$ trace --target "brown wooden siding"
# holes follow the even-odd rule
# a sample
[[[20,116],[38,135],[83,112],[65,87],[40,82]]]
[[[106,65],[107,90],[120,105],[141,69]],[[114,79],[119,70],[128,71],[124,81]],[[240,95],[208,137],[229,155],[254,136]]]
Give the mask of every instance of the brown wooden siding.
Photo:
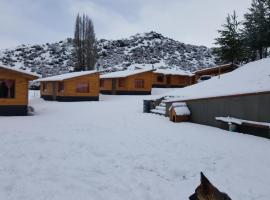
[[[153,85],[158,85],[166,87],[172,87],[170,86],[179,87],[183,87],[188,86],[194,84],[194,77],[177,75],[166,75],[162,74],[154,73],[153,78]],[[160,76],[162,76],[164,77],[162,82],[158,81],[158,77]],[[170,82],[169,80],[170,78]]]
[[[108,91],[112,90],[112,79],[102,79],[103,83],[104,81],[104,86],[99,88],[101,89],[99,90],[102,90]]]
[[[143,73],[137,74],[123,78],[115,78],[114,81],[115,81],[116,91],[151,91],[152,87],[153,72],[147,72]],[[111,79],[101,79],[104,80],[104,87],[101,87],[100,90],[103,91],[111,91],[112,89],[112,85],[113,79],[109,78]],[[136,88],[135,85],[135,80],[144,80],[144,88]],[[121,86],[123,87],[119,87],[119,80],[121,80],[125,83]]]
[[[216,76],[231,72],[237,68],[237,66],[230,64],[226,65],[224,65],[219,67],[209,68],[204,70],[200,70],[196,72],[195,71],[196,78],[196,82],[199,78],[200,79],[201,76],[205,75]]]
[[[99,96],[99,88],[100,90],[99,83],[99,75],[97,74],[93,74],[85,76],[84,76],[66,80],[64,81],[46,82],[42,82],[41,85],[41,89],[40,91],[42,96],[53,95],[53,84],[55,84],[56,97],[57,96],[69,96],[73,97],[80,96],[80,97],[87,96]],[[80,83],[88,83],[89,85],[89,91],[90,92],[86,93],[77,92],[77,84],[79,84]],[[59,91],[58,87],[59,85],[59,83],[64,83],[64,91]],[[47,89],[45,92],[44,89],[44,84],[47,84]]]
[[[0,98],[0,105],[28,105],[28,81],[29,79],[24,76],[23,76],[18,73],[12,73],[14,72],[10,70],[0,69],[0,79],[8,79],[15,80],[15,98]]]
[[[152,90],[152,86],[153,80],[152,82],[153,72],[145,72],[147,73],[142,73],[127,77],[127,87],[128,91],[150,91]],[[140,79],[144,80],[144,88],[136,88],[135,85],[135,81],[136,79]]]

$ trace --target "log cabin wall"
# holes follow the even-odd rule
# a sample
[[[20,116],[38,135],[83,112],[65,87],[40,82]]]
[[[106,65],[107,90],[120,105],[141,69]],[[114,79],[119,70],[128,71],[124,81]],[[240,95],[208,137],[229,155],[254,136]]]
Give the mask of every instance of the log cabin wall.
[[[151,71],[147,71],[149,72],[145,72],[125,77],[121,78],[105,78],[101,79],[103,85],[100,89],[101,93],[104,94],[109,94],[130,95],[143,94],[141,95],[147,94],[151,94],[153,79],[153,72]],[[138,81],[143,80],[143,88],[139,88],[135,86],[135,81],[137,80]]]
[[[108,91],[112,90],[112,79],[101,79],[100,82],[103,82],[103,85],[100,84],[100,90],[103,91]]]
[[[153,87],[170,88],[178,88],[185,87],[191,85],[195,83],[195,76],[191,76],[175,75],[166,75],[158,73],[154,73],[153,78]],[[163,79],[161,82],[161,78],[158,77],[163,77]],[[169,78],[170,80],[170,81],[168,80]]]
[[[80,77],[63,81],[64,85],[64,89],[63,91],[59,91],[59,83],[60,83],[59,81],[56,87],[57,95],[58,96],[72,96],[70,97],[77,96],[92,96],[96,97],[99,96],[99,89],[100,91],[99,82],[99,75],[95,74],[93,75],[87,75],[89,76]],[[77,85],[79,84],[83,84],[85,83],[89,84],[89,92],[77,92]]]
[[[192,81],[191,79],[193,79],[189,76],[185,76],[175,75],[171,75],[171,87],[185,87],[191,85]]]
[[[131,76],[128,77],[127,82],[127,90],[130,91],[142,91],[149,92],[151,93],[153,81],[153,72],[151,71],[149,72],[147,72],[138,74]],[[135,81],[138,80],[144,80],[144,87],[142,88],[136,88],[135,85]]]
[[[40,90],[41,96],[41,97],[43,96],[52,95],[53,87],[53,82],[41,82]]]
[[[69,101],[99,100],[100,82],[99,75],[100,74],[96,73],[94,74],[87,75],[60,81],[55,81],[41,82],[41,97],[47,100]],[[83,84],[88,85],[88,89],[85,91],[78,91],[78,88],[77,88],[79,84]]]
[[[15,82],[15,97],[13,98],[0,98],[0,105],[2,106],[9,105],[13,106],[14,105],[28,105],[28,82],[29,80],[25,77],[19,74],[20,73],[15,73],[11,71],[3,69],[0,69],[0,80],[3,79],[14,80]]]
[[[165,87],[167,86],[166,81],[166,75],[159,73],[153,73],[153,87]]]

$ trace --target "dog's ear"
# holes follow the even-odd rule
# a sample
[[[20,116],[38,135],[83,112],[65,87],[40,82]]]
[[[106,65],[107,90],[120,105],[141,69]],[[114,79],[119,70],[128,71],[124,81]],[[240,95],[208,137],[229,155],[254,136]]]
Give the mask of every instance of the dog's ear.
[[[204,174],[201,172],[201,183],[202,189],[205,194],[209,194],[213,192],[214,187]]]

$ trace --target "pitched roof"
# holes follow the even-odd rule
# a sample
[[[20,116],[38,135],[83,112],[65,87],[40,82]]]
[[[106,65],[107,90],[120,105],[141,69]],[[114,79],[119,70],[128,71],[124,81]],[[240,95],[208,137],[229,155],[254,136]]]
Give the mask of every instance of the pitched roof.
[[[179,69],[180,70],[172,69],[158,69],[153,72],[155,73],[167,75],[174,75],[189,76],[193,76],[196,75],[188,71],[181,70]]]
[[[74,78],[78,77],[92,74],[97,73],[96,69],[91,71],[85,71],[75,72],[63,74],[50,77],[42,78],[35,81],[39,82],[54,81],[61,81]]]
[[[27,77],[33,80],[38,78],[41,76],[35,73],[29,72],[24,70],[18,69],[14,67],[10,67],[2,65],[0,65],[0,68],[7,70],[8,70],[18,73],[22,74],[22,75]]]
[[[102,80],[103,79],[110,78],[123,78],[134,75],[146,72],[154,71],[151,69],[152,70],[148,69],[141,69],[139,70],[129,70],[121,71],[113,72],[101,75]]]

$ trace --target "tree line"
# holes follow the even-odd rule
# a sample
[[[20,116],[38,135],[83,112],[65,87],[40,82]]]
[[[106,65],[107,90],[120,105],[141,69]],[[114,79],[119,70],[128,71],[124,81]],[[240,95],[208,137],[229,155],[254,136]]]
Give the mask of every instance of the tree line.
[[[240,21],[239,22],[238,17],[235,11],[227,16],[225,24],[222,25],[222,29],[218,31],[219,37],[215,39],[215,43],[218,47],[214,48],[214,53],[220,58],[221,63],[231,63],[236,64],[245,63],[256,60],[265,58],[269,56],[270,38],[270,0],[252,0],[252,3],[247,13],[244,14],[244,20]]]

